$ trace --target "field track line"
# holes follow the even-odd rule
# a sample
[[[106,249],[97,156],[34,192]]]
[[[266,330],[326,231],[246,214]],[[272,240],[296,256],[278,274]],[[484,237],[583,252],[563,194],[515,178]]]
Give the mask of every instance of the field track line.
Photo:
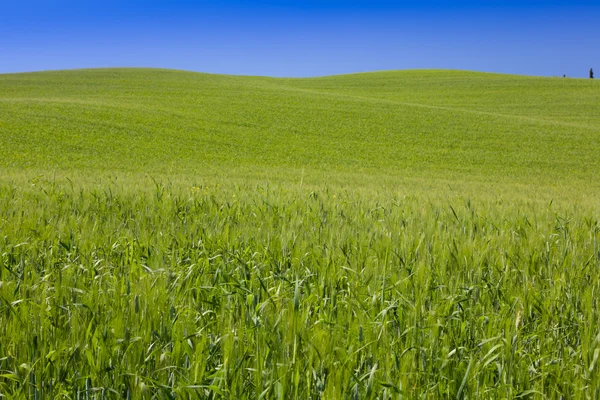
[[[443,106],[433,105],[418,103],[404,102],[395,100],[375,98],[363,96],[332,92],[280,86],[272,86],[275,88],[292,91],[302,92],[327,96],[379,103],[397,105],[408,107],[422,108],[464,113],[519,120],[540,124],[580,128],[595,131],[600,131],[600,127],[584,124],[573,123],[519,115],[506,114],[463,108]]]
[[[271,84],[267,87],[273,89],[312,94],[315,95],[326,96],[365,102],[365,101],[377,103],[435,110],[439,110],[485,116],[518,120],[538,124],[557,126],[571,127],[596,131],[600,131],[600,126],[574,123],[519,115],[505,114],[464,108],[443,106],[399,101],[397,100],[385,99],[341,93],[290,87]],[[117,108],[143,110],[161,112],[178,116],[184,116],[188,113],[182,113],[170,108],[152,107],[126,104],[113,104],[109,102],[80,100],[76,99],[46,98],[0,98],[0,103],[23,102],[77,104],[95,106]]]
[[[177,109],[161,107],[155,107],[134,103],[115,103],[108,101],[103,101],[81,100],[69,98],[0,98],[0,103],[46,103],[67,104],[71,104],[118,109],[139,111],[154,112],[158,112],[171,115],[177,117],[186,117],[188,113],[178,111]]]

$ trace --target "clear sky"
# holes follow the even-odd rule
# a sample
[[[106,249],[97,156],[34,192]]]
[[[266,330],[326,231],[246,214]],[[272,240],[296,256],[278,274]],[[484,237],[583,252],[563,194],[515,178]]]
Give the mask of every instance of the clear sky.
[[[600,79],[600,0],[508,0],[405,1],[377,0],[305,0],[216,1],[200,0],[0,0],[0,73],[11,72],[98,67],[157,67],[230,74],[285,76],[312,76],[380,70],[433,68],[471,70],[531,75],[587,77],[590,67],[596,67]]]

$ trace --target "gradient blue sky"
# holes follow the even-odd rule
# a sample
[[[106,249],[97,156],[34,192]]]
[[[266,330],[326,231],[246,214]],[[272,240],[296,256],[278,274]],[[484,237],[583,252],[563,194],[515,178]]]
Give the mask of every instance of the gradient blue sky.
[[[127,0],[56,0],[0,0],[0,73],[57,69],[127,66],[172,68],[215,73],[280,76],[313,76],[378,70],[431,68],[458,69],[546,76],[567,74],[572,77],[587,77],[590,67],[597,67],[600,79],[600,0],[453,1],[325,0],[320,1],[272,0],[253,1]]]

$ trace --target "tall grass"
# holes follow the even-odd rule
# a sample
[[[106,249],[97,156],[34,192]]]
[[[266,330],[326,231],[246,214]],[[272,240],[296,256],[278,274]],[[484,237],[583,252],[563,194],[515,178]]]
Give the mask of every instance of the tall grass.
[[[177,71],[128,69],[65,71],[0,76],[0,397],[23,399],[199,398],[278,399],[515,398],[600,399],[600,325],[599,312],[600,224],[599,219],[600,123],[598,82],[443,71],[406,71],[306,79],[278,79],[200,74]]]
[[[150,190],[131,190],[120,184],[95,186],[37,181],[30,185],[0,185],[0,393],[8,398],[345,398],[599,398],[600,310],[599,309],[600,223],[592,208],[462,197],[437,198],[424,196],[366,195],[336,187],[296,187],[274,184],[173,185],[156,182]]]

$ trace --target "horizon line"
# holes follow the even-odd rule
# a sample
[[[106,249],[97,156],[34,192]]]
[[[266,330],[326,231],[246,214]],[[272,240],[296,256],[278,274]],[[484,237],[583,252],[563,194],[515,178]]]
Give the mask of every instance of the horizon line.
[[[238,77],[271,78],[269,79],[312,79],[342,76],[372,74],[398,72],[450,72],[469,73],[487,75],[496,75],[522,77],[537,78],[558,78],[581,79],[591,79],[589,78],[563,76],[559,75],[536,75],[518,74],[473,70],[434,68],[385,69],[381,70],[362,71],[334,74],[307,76],[280,76],[264,75],[242,74],[231,74],[201,71],[172,68],[154,67],[126,66],[112,66],[110,67],[88,67],[61,69],[34,70],[11,72],[0,72],[0,76],[9,75],[32,74],[41,73],[64,72],[90,71],[107,70],[148,70],[165,71],[198,74],[223,76]]]

